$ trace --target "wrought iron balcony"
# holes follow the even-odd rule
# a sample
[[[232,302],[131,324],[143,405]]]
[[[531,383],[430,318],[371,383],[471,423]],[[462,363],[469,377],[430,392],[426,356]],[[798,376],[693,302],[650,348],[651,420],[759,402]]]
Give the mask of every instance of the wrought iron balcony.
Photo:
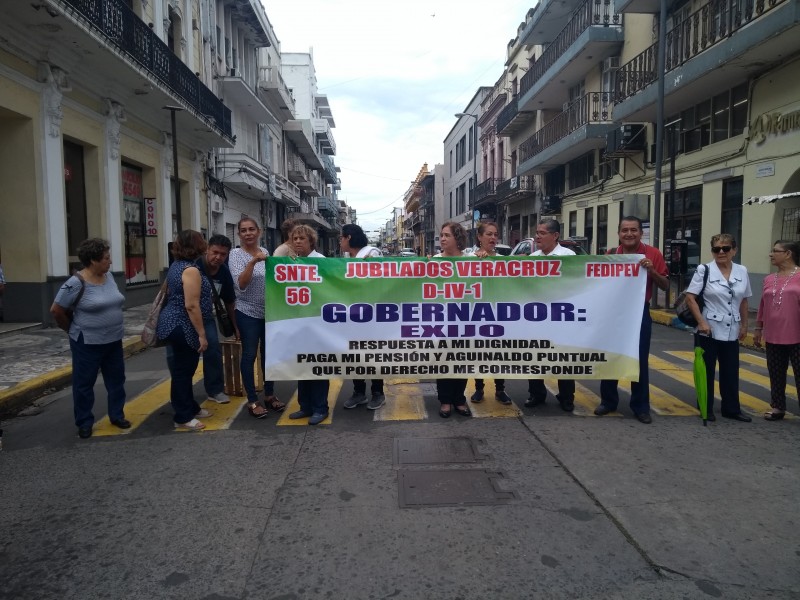
[[[604,123],[612,121],[611,92],[592,92],[585,95],[566,107],[566,110],[555,117],[520,145],[520,163],[524,162],[556,143],[583,126],[593,123]]]
[[[534,177],[530,176],[516,176],[501,182],[496,186],[495,199],[498,203],[511,199],[516,199],[519,194],[530,194],[535,193],[535,188]]]
[[[336,184],[338,180],[338,176],[337,174],[336,167],[332,158],[326,154],[322,154],[320,157],[323,167],[323,172],[326,182],[332,184]]]
[[[326,196],[322,196],[317,199],[318,209],[323,216],[332,217],[336,217],[338,214],[338,208],[336,204],[332,198]]]
[[[621,16],[614,11],[613,4],[610,0],[587,0],[581,7],[576,10],[569,22],[542,54],[520,81],[519,96],[525,95],[567,51],[585,30],[592,26],[602,26],[606,27],[620,25],[622,24]]]
[[[496,185],[502,181],[500,178],[489,178],[476,186],[475,190],[473,208],[483,203],[493,200],[495,195]]]
[[[527,124],[534,114],[528,111],[519,111],[518,106],[518,102],[519,95],[514,95],[508,105],[503,108],[496,120],[496,130],[498,135],[502,135],[508,137],[516,133]]]
[[[712,0],[689,15],[666,34],[665,45],[665,72],[669,72],[681,66],[691,59],[711,48],[727,40],[745,26],[758,19],[776,7],[787,2],[787,0],[750,0],[743,2],[736,0]],[[658,42],[656,42],[619,69],[617,73],[615,102],[619,103],[643,90],[656,80],[656,63]]]
[[[185,102],[197,116],[215,127],[228,138],[232,138],[231,112],[215,94],[203,84],[200,80],[172,51],[128,6],[124,0],[60,0],[70,14],[84,21],[107,43],[128,57]]]

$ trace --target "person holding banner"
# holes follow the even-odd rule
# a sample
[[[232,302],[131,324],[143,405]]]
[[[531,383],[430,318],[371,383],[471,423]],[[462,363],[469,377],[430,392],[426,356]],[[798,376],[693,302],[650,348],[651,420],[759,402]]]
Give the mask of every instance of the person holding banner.
[[[349,257],[361,259],[381,256],[380,250],[370,245],[362,228],[355,224],[345,224],[339,237],[340,249]],[[360,405],[366,404],[368,410],[376,410],[382,407],[385,402],[384,383],[382,379],[371,379],[371,397],[368,401],[366,394],[366,379],[353,379],[354,392],[351,397],[344,402],[343,406],[347,409],[355,408]]]
[[[440,378],[436,380],[437,394],[440,404],[439,416],[443,418],[449,418],[453,410],[463,416],[471,418],[472,414],[466,403],[465,391],[468,379],[444,379]],[[461,257],[467,242],[467,234],[461,225],[451,221],[444,223],[440,232],[440,242],[441,252],[433,257]]]
[[[630,407],[638,421],[644,424],[650,424],[652,420],[650,413],[649,388],[649,363],[648,363],[652,324],[649,307],[654,282],[661,290],[667,290],[669,285],[667,265],[662,254],[657,248],[645,244],[641,241],[643,230],[641,219],[634,216],[625,216],[620,222],[618,229],[620,246],[608,254],[640,254],[645,256],[638,263],[647,273],[645,300],[640,326],[639,349],[639,381],[631,383]],[[601,380],[601,404],[593,411],[596,416],[606,415],[616,410],[619,402],[618,380]]]
[[[294,420],[308,417],[308,425],[317,425],[326,419],[329,413],[328,396],[330,382],[326,379],[319,380],[299,380],[297,387],[298,402],[301,409],[292,413],[288,417]],[[323,254],[316,251],[316,245],[318,238],[315,230],[307,225],[302,224],[296,226],[290,234],[290,241],[298,257],[307,257],[326,258]]]
[[[254,365],[259,345],[261,350],[260,369],[264,372],[265,344],[265,261],[268,255],[267,250],[259,245],[261,230],[256,220],[250,217],[243,217],[237,225],[241,246],[232,250],[229,256],[229,268],[236,284],[236,302],[235,319],[240,335],[242,350],[240,365],[242,381],[247,397],[249,414],[255,418],[260,419],[268,415],[268,407],[277,412],[284,410],[285,406],[274,394],[274,381],[264,381],[264,405],[259,403],[255,388]]]
[[[499,238],[499,232],[497,223],[490,221],[480,223],[477,230],[478,247],[474,255],[479,258],[484,258],[488,256],[497,256],[496,248]],[[505,384],[504,379],[499,379],[495,378],[495,396],[497,400],[503,404],[508,405],[512,404],[512,400],[509,395],[505,392]],[[475,390],[470,399],[473,403],[478,403],[482,401],[484,396],[484,383],[483,379],[475,379]]]
[[[560,230],[560,223],[554,219],[546,218],[539,221],[536,231],[535,238],[537,249],[531,256],[558,256],[575,255],[574,251],[559,244]],[[559,392],[556,398],[563,410],[569,412],[574,411],[574,398],[576,386],[574,380],[558,380],[557,383]],[[529,379],[528,383],[529,397],[525,407],[534,407],[546,402],[547,391],[543,379]]]

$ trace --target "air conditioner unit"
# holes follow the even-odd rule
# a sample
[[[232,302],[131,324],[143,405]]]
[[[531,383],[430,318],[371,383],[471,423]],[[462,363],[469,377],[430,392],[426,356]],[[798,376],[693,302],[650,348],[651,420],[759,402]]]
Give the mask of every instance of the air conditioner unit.
[[[619,55],[614,57],[610,57],[603,60],[602,67],[602,71],[605,72],[617,69],[620,67],[620,59]]]
[[[223,211],[223,205],[221,199],[217,198],[213,198],[212,201],[212,211],[218,213],[222,213]]]

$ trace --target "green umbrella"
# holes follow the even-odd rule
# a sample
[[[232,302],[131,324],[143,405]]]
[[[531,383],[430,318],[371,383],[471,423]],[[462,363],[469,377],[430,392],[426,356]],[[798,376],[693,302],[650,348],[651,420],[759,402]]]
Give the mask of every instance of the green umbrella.
[[[693,370],[697,401],[697,405],[703,420],[703,425],[707,426],[708,393],[707,382],[707,374],[706,365],[704,359],[704,349],[698,346],[694,350],[695,354],[693,366]]]

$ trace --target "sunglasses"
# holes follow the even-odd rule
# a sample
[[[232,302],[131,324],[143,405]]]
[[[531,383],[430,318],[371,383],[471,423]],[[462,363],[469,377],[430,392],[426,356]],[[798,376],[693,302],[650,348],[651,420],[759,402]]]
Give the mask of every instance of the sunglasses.
[[[724,246],[713,246],[711,249],[712,253],[716,254],[722,252],[726,253],[731,251],[732,250],[732,246],[728,245]]]

